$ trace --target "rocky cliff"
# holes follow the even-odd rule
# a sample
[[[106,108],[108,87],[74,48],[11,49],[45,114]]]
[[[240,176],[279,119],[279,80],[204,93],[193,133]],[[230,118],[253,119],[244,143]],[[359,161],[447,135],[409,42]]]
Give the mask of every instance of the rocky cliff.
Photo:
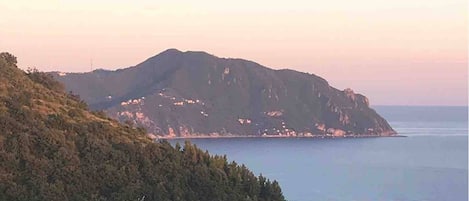
[[[149,132],[159,136],[185,137],[206,136],[371,136],[395,135],[394,131],[385,120],[369,107],[369,101],[365,96],[355,93],[352,89],[339,90],[330,86],[326,80],[313,74],[304,73],[291,70],[273,70],[251,61],[241,59],[219,58],[204,52],[184,52],[174,49],[169,49],[135,66],[114,71],[98,70],[86,73],[65,73],[57,72],[51,73],[71,91],[78,94],[95,110],[103,110],[114,118],[146,127]]]

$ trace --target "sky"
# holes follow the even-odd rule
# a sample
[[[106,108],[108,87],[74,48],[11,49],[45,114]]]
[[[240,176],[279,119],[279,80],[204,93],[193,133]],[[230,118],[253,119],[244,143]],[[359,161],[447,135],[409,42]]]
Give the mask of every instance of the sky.
[[[116,69],[132,66],[169,48],[176,48],[182,51],[204,51],[220,57],[242,58],[251,60],[274,69],[287,68],[316,74],[328,80],[331,85],[340,89],[350,88],[368,97],[372,105],[467,105],[468,91],[468,0],[328,0],[292,0],[286,1],[264,0],[241,0],[231,1],[209,0],[174,0],[170,1],[118,0],[0,0],[0,51],[7,51],[17,56],[19,68],[33,67],[46,71],[85,72],[95,68]]]

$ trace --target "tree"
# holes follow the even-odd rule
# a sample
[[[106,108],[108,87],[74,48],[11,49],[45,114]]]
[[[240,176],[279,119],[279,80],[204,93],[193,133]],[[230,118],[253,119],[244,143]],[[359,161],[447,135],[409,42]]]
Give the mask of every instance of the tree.
[[[13,55],[7,52],[4,52],[0,53],[0,58],[4,59],[7,63],[11,65],[15,65],[16,67],[17,62],[17,58]]]

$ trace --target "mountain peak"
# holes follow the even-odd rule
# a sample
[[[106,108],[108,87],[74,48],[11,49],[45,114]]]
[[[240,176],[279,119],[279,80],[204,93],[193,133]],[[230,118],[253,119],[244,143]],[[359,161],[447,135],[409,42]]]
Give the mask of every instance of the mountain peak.
[[[213,55],[203,51],[181,51],[178,49],[174,48],[170,48],[170,49],[165,50],[146,60],[151,60],[159,58],[177,59],[176,58],[176,57],[187,56],[191,57],[195,56],[196,57],[200,56],[201,58],[206,57],[212,57],[216,58],[217,57]]]
[[[170,48],[160,53],[161,55],[164,54],[179,54],[183,53],[183,52],[175,48]]]
[[[157,55],[157,56],[164,55],[177,56],[175,55],[194,56],[204,56],[217,57],[213,55],[204,51],[181,51],[175,48],[170,48],[158,54]]]

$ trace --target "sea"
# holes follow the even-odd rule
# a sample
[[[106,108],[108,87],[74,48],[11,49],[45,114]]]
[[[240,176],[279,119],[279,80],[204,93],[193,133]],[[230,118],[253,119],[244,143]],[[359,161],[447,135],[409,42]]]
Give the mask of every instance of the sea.
[[[280,138],[191,139],[191,142],[213,154],[226,155],[229,160],[233,160],[240,164],[244,164],[255,173],[265,176],[280,183],[285,199],[292,201],[468,201],[468,107],[382,106],[373,106],[375,110],[386,119],[397,132],[408,137],[392,137],[345,139]],[[183,140],[171,140],[172,143],[185,141]]]

